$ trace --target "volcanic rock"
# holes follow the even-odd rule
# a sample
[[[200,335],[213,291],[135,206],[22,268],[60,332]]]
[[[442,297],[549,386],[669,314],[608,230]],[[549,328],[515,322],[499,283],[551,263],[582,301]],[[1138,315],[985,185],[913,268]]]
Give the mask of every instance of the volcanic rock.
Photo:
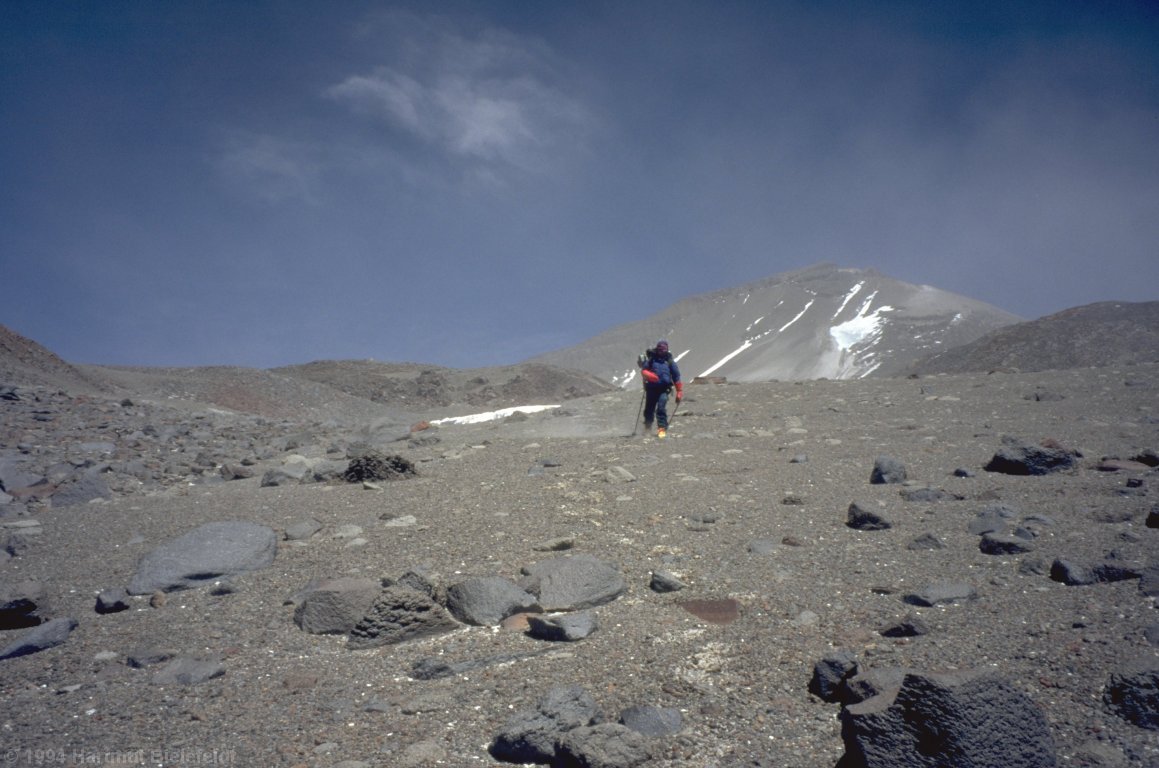
[[[276,553],[276,533],[268,527],[251,523],[233,521],[208,523],[151,551],[142,558],[134,575],[128,585],[128,593],[136,595],[171,591],[209,585],[222,578],[263,569],[272,564]]]

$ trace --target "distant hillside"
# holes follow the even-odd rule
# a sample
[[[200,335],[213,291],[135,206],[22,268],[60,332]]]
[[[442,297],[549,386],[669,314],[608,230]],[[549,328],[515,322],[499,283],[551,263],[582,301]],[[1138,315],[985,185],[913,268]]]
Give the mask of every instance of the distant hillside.
[[[356,397],[414,411],[425,411],[464,404],[484,410],[528,404],[556,404],[562,401],[598,394],[612,389],[608,383],[581,371],[531,363],[512,366],[472,369],[453,369],[427,365],[389,363],[349,360],[345,361],[321,361],[272,369],[272,373],[323,384]]]
[[[635,356],[662,336],[668,339],[686,380],[699,376],[722,376],[731,381],[807,380],[821,378],[844,379],[900,374],[917,360],[937,350],[966,344],[993,330],[1021,321],[1018,317],[990,305],[930,287],[901,282],[872,271],[821,265],[729,289],[688,298],[649,318],[618,327],[575,346],[538,356],[532,361],[577,368],[623,386],[636,379]]]
[[[31,385],[55,388],[79,393],[108,391],[109,387],[99,377],[95,377],[68,363],[38,343],[27,338],[0,324],[0,385]]]
[[[1035,371],[1159,362],[1159,302],[1103,302],[1069,309],[1046,317],[996,330],[970,343],[943,351],[915,363],[911,370],[915,374],[959,373],[1001,370]]]

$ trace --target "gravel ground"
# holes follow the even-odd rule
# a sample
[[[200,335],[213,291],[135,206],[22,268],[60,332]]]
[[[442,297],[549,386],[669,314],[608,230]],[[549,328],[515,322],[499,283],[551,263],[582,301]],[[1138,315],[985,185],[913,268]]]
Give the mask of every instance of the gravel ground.
[[[1159,477],[1152,471],[1097,471],[1098,459],[1159,448],[1156,365],[1127,368],[859,381],[690,386],[667,440],[629,435],[640,399],[631,391],[580,399],[543,414],[421,432],[428,444],[398,444],[420,474],[373,490],[351,485],[259,486],[258,478],[184,487],[70,508],[31,510],[45,529],[28,551],[0,566],[3,581],[37,580],[48,586],[48,617],[72,616],[80,623],[63,646],[0,663],[0,737],[7,765],[467,766],[496,764],[486,747],[512,713],[531,707],[552,685],[581,684],[611,718],[633,704],[678,708],[685,722],[680,734],[656,740],[650,767],[746,766],[829,767],[843,755],[837,707],[807,693],[813,664],[832,649],[847,648],[868,668],[995,669],[1043,708],[1063,765],[1159,765],[1159,738],[1106,711],[1100,696],[1110,673],[1125,658],[1156,653],[1143,631],[1159,619],[1135,580],[1084,587],[1064,587],[1031,567],[1058,557],[1099,563],[1112,552],[1124,561],[1155,563],[1159,532],[1144,525]],[[465,627],[451,634],[394,647],[350,652],[343,637],[310,635],[296,628],[286,598],[315,578],[339,576],[393,577],[426,565],[450,583],[472,576],[518,577],[521,568],[556,554],[539,548],[560,538],[619,567],[630,588],[620,599],[595,609],[599,630],[579,643],[546,643],[514,629]],[[244,519],[281,530],[311,517],[324,525],[307,543],[282,542],[273,567],[237,579],[227,595],[203,589],[133,599],[130,610],[99,616],[92,608],[98,590],[125,585],[144,552],[207,521]],[[985,556],[966,525],[994,502],[1049,519],[1030,554]],[[1084,453],[1078,469],[1037,478],[982,472],[1006,434],[1034,443],[1047,437]],[[143,649],[222,659],[226,674],[195,686],[153,685],[153,668],[133,668],[125,660]],[[898,485],[870,485],[874,458],[885,453],[905,463],[911,486],[942,488],[963,499],[928,503],[902,501]],[[980,596],[969,603],[918,609],[901,602],[904,593],[944,579],[970,583]],[[469,672],[431,681],[410,677],[415,663],[430,657],[451,663],[490,660]],[[735,600],[739,616],[726,624],[701,620],[680,605],[686,600]],[[895,526],[867,533],[844,525],[852,501],[875,505]],[[931,627],[928,635],[898,640],[882,637],[880,629],[912,613]],[[673,571],[689,586],[661,595],[648,589],[651,572]],[[906,545],[928,531],[946,548],[914,551]],[[314,450],[322,456],[335,435],[320,436]],[[772,541],[769,552],[750,551],[756,541]],[[620,466],[634,481],[608,476]]]

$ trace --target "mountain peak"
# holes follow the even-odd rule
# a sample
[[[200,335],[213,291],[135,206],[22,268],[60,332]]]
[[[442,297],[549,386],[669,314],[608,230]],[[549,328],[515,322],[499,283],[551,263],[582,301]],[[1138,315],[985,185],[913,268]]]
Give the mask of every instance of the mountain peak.
[[[697,376],[721,376],[733,381],[802,380],[823,378],[844,379],[901,373],[916,360],[942,349],[967,343],[990,331],[1020,321],[1019,317],[989,305],[929,286],[904,283],[870,269],[857,269],[822,263],[731,288],[690,297],[645,320],[615,328],[580,345],[539,356],[536,360],[580,369],[622,385],[630,384],[636,373],[632,362],[641,348],[667,337],[687,381]]]

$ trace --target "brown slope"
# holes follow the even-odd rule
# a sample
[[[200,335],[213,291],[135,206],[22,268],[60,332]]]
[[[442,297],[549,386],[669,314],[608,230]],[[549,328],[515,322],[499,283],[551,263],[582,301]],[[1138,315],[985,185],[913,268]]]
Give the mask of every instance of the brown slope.
[[[273,373],[324,384],[342,392],[372,401],[415,411],[423,411],[464,405],[481,408],[495,408],[534,404],[554,403],[611,391],[611,385],[589,374],[576,370],[540,364],[530,364],[472,369],[455,369],[417,364],[382,363],[368,360],[346,360],[342,361],[322,361],[273,369]]]
[[[912,370],[919,375],[1007,370],[1035,371],[1137,364],[1159,361],[1159,302],[1103,302],[1073,308],[1035,320],[996,330],[970,343],[944,351],[916,363]]]
[[[106,392],[111,389],[107,383],[67,362],[40,344],[0,324],[0,383],[11,385],[26,385],[50,387],[79,393]]]

